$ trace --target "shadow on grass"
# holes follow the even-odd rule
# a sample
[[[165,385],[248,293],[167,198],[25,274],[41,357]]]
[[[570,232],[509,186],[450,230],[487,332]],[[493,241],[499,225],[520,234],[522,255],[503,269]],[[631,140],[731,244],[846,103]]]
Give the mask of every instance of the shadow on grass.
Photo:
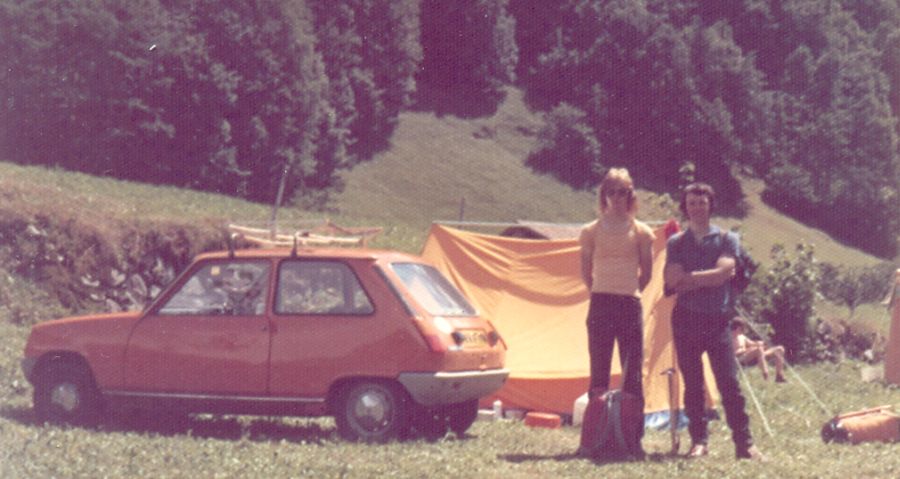
[[[247,440],[265,442],[278,442],[282,441],[311,444],[319,444],[337,439],[336,429],[332,426],[324,426],[318,423],[318,419],[307,419],[243,416],[191,415],[168,412],[140,412],[116,413],[105,415],[96,426],[68,426],[101,432],[116,433],[132,432],[164,436],[185,436],[226,440]],[[28,426],[42,427],[35,417],[30,407],[15,407],[5,406],[0,408],[0,416],[12,421]]]
[[[532,454],[514,454],[498,455],[498,458],[513,463],[520,463],[540,461],[551,461],[562,462],[574,460],[580,460],[589,461],[599,465],[621,463],[652,462],[666,462],[683,459],[683,457],[666,453],[651,453],[646,455],[643,460],[635,459],[590,458],[581,455],[576,452],[550,455]]]
[[[135,411],[127,413],[117,411],[106,415],[94,426],[65,426],[106,433],[136,433],[171,437],[182,436],[236,441],[243,440],[262,442],[285,442],[310,444],[320,444],[340,440],[335,427],[325,418],[312,418],[212,415],[206,414],[194,415],[172,412],[159,412]],[[0,406],[0,417],[26,426],[43,427],[36,419],[30,406]],[[448,440],[452,441],[467,442],[479,436],[468,433],[461,434],[447,433],[431,436],[418,432],[402,437],[401,442],[422,441],[432,443]]]

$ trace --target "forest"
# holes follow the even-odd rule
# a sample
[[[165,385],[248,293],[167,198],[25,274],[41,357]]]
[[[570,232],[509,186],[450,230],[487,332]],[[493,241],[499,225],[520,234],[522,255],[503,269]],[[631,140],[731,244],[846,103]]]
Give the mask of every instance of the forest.
[[[896,0],[454,0],[198,0],[82,1],[0,0],[0,161],[56,167],[124,179],[217,192],[267,203],[291,201],[315,209],[342,187],[339,173],[388,149],[401,112],[412,109],[466,117],[489,115],[503,100],[506,87],[521,88],[531,108],[545,115],[535,148],[523,162],[580,190],[592,187],[608,167],[625,166],[641,172],[640,183],[659,192],[672,192],[687,179],[711,182],[727,210],[741,211],[741,176],[762,178],[766,203],[849,244],[888,259],[897,254],[900,234],[900,6]]]

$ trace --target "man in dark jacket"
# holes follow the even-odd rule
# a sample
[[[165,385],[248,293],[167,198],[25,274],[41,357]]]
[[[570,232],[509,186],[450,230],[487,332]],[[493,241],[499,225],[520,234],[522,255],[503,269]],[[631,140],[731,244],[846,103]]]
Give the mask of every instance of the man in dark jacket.
[[[669,238],[664,276],[667,289],[679,294],[672,316],[673,335],[678,362],[684,381],[684,401],[692,444],[687,457],[692,458],[708,455],[708,428],[705,407],[704,380],[702,354],[706,351],[720,393],[727,422],[731,430],[737,459],[764,460],[764,456],[753,444],[745,402],[737,377],[737,367],[729,324],[734,297],[729,282],[735,272],[735,258],[740,244],[735,234],[723,234],[717,226],[710,224],[710,216],[714,202],[715,192],[708,184],[694,183],[684,188],[680,206],[688,221],[688,229]]]

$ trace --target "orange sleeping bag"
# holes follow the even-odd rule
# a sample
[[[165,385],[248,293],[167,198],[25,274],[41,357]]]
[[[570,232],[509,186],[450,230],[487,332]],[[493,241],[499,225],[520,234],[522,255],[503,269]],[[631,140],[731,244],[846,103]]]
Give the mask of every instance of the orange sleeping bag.
[[[889,405],[842,414],[833,418],[824,425],[821,434],[824,442],[847,442],[854,444],[871,441],[893,442],[900,441],[900,417],[892,411]]]

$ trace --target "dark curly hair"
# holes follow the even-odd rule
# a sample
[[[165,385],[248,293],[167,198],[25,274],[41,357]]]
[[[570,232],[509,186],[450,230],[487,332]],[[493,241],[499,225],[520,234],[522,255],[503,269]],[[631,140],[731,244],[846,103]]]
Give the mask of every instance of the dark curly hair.
[[[683,188],[681,199],[679,206],[680,211],[687,217],[687,213],[686,202],[688,194],[702,195],[707,197],[709,199],[710,209],[712,213],[715,202],[715,192],[711,185],[704,183],[696,182],[688,185]]]

